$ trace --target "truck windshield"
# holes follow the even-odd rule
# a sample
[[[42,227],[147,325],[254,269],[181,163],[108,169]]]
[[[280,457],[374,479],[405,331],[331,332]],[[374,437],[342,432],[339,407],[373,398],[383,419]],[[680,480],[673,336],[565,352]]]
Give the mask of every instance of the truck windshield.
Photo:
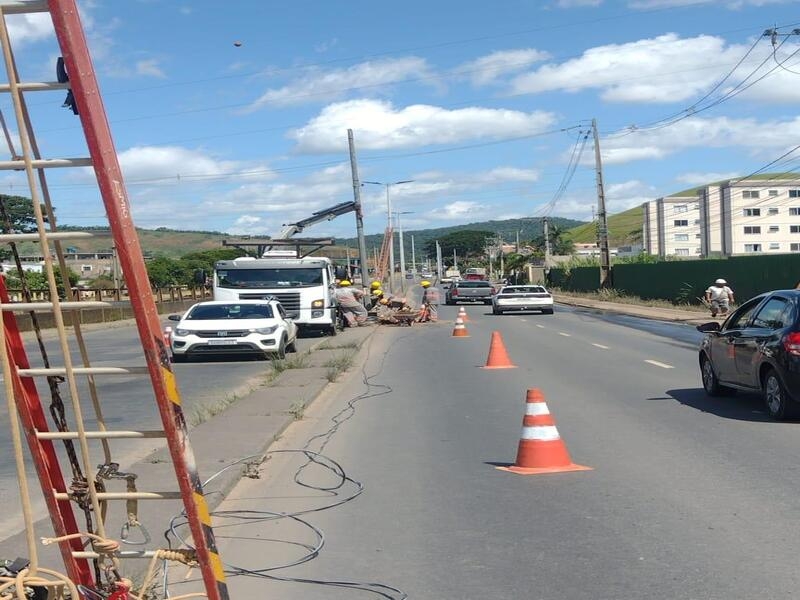
[[[257,269],[229,269],[217,271],[218,286],[224,288],[259,288],[319,286],[323,284],[323,270],[318,268],[261,268]]]

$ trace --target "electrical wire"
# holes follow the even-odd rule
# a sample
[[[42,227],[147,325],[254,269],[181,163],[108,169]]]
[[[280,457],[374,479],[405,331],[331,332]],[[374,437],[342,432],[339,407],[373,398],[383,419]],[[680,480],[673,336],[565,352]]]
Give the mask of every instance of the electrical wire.
[[[313,543],[294,542],[286,539],[281,542],[302,547],[306,551],[301,557],[283,564],[254,569],[226,563],[226,573],[233,576],[247,576],[291,583],[299,583],[349,589],[367,592],[388,600],[404,600],[408,595],[401,590],[383,583],[340,580],[328,580],[278,575],[275,571],[291,568],[308,562],[317,557],[325,544],[324,532],[302,517],[309,514],[325,511],[352,501],[363,493],[365,488],[362,483],[350,477],[339,463],[324,455],[322,451],[344,424],[355,416],[357,403],[368,398],[376,398],[394,392],[390,386],[371,381],[382,373],[389,353],[397,342],[410,336],[402,336],[389,348],[384,351],[377,366],[377,371],[369,376],[366,371],[366,365],[369,361],[374,337],[370,338],[366,350],[366,358],[361,369],[362,381],[366,390],[349,400],[343,408],[331,417],[332,424],[326,432],[310,437],[302,449],[270,450],[262,454],[248,456],[228,464],[208,478],[203,484],[204,488],[224,472],[238,465],[256,462],[258,467],[275,454],[302,454],[306,460],[295,472],[293,478],[295,483],[304,487],[336,496],[347,485],[354,487],[347,496],[322,506],[290,512],[280,512],[264,510],[235,510],[215,511],[211,513],[215,518],[234,521],[233,523],[214,527],[220,529],[235,525],[238,520],[253,523],[287,519],[299,524],[312,532],[314,539]],[[302,474],[311,463],[320,466],[335,475],[337,483],[325,486],[312,484],[302,479]],[[189,524],[184,511],[173,517],[164,535],[171,548],[173,537],[183,545],[191,548],[191,544],[180,535],[179,528]],[[169,598],[167,582],[168,574],[166,560],[163,566],[163,582],[165,597]],[[311,450],[316,445],[319,451]]]

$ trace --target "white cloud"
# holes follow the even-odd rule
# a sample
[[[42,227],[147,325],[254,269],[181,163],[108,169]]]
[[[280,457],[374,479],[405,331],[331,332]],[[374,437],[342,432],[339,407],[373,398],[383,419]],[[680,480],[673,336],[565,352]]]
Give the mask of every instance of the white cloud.
[[[602,99],[613,102],[674,103],[693,98],[712,87],[744,54],[745,48],[741,46],[727,46],[722,38],[705,35],[689,38],[683,38],[671,33],[624,44],[613,44],[591,48],[578,57],[559,64],[546,64],[532,72],[519,75],[512,80],[511,92],[517,94],[535,94],[556,91],[577,92],[589,89],[599,89]],[[742,72],[750,72],[745,64]]]
[[[473,201],[456,201],[437,208],[428,212],[429,218],[439,220],[458,220],[466,218],[472,219],[478,218],[485,213],[490,208]]]
[[[524,70],[534,63],[546,60],[550,57],[549,53],[530,48],[524,49],[498,51],[461,65],[454,72],[468,76],[475,85],[484,85],[492,83],[498,78],[504,75]]]
[[[598,6],[602,4],[602,0],[558,0],[557,5],[559,8],[563,8],[586,7],[584,6],[594,7]]]
[[[8,29],[12,44],[16,45],[28,42],[34,42],[49,38],[55,35],[51,19],[49,13],[34,13],[19,15],[8,15]]]
[[[774,4],[787,4],[796,0],[720,0],[716,1],[712,0],[635,0],[628,3],[629,7],[636,9],[649,10],[654,9],[680,7],[719,5],[735,10],[739,9],[745,6],[755,6],[759,7]]]
[[[295,105],[312,102],[324,102],[343,97],[348,91],[357,90],[363,93],[376,92],[391,84],[410,79],[423,78],[430,75],[426,60],[416,57],[404,57],[406,58],[377,60],[357,64],[345,69],[326,71],[314,68],[306,75],[293,81],[282,88],[268,90],[249,106],[249,110],[256,110],[268,105],[281,106]]]
[[[675,178],[677,182],[691,186],[703,185],[715,181],[721,181],[731,179],[742,175],[741,173],[733,172],[727,172],[723,173],[717,172],[709,172],[705,173],[697,172],[691,172],[680,175]]]
[[[353,100],[330,105],[303,127],[291,131],[288,135],[297,142],[297,151],[305,153],[328,153],[345,151],[347,147],[347,128],[354,129],[356,142],[359,149],[391,149],[421,147],[436,144],[449,144],[470,140],[496,140],[513,138],[543,131],[554,124],[554,114],[541,111],[527,113],[509,110],[480,108],[476,107],[451,110],[429,105],[412,105],[398,110],[389,102],[373,100]]]
[[[155,59],[139,60],[134,67],[138,75],[149,76],[160,78],[166,78],[166,75],[158,64],[158,60]]]
[[[698,117],[685,119],[666,128],[634,131],[626,135],[608,136],[601,141],[604,162],[618,164],[643,159],[661,158],[685,149],[694,148],[716,148],[737,147],[744,148],[756,157],[764,157],[787,150],[794,145],[792,141],[800,137],[800,116],[787,120],[760,121],[753,118],[740,119],[725,117],[706,119]],[[584,163],[589,164],[590,159],[585,159]]]
[[[144,180],[149,181],[162,179],[168,182],[200,180],[207,180],[237,174],[251,178],[268,178],[272,176],[268,169],[263,165],[233,161],[220,160],[203,152],[176,146],[139,146],[127,149],[119,154],[119,160],[126,179],[132,182]]]
[[[647,184],[637,180],[632,180],[624,182],[613,183],[606,186],[606,207],[609,213],[618,213],[640,205],[645,202],[656,198],[655,189]],[[579,195],[568,195],[557,204],[553,212],[557,216],[589,221],[593,214],[592,209],[597,207],[597,197],[591,193]]]

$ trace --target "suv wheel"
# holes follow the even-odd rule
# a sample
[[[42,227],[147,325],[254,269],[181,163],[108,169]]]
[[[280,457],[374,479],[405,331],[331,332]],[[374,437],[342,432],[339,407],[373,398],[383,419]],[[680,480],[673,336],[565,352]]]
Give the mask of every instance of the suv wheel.
[[[282,337],[277,350],[270,356],[275,360],[281,360],[285,359],[287,347],[286,342],[286,338]]]
[[[172,357],[172,362],[175,363],[184,363],[188,362],[188,356],[183,354],[173,354]]]

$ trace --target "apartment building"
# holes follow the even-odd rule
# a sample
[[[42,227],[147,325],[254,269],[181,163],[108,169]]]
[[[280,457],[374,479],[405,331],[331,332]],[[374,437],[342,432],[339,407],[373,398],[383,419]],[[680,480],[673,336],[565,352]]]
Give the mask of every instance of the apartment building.
[[[695,196],[681,194],[644,203],[644,236],[646,252],[663,256],[725,256],[749,254],[800,252],[800,176],[793,178],[776,175],[765,175],[746,179],[711,184],[698,189]]]

